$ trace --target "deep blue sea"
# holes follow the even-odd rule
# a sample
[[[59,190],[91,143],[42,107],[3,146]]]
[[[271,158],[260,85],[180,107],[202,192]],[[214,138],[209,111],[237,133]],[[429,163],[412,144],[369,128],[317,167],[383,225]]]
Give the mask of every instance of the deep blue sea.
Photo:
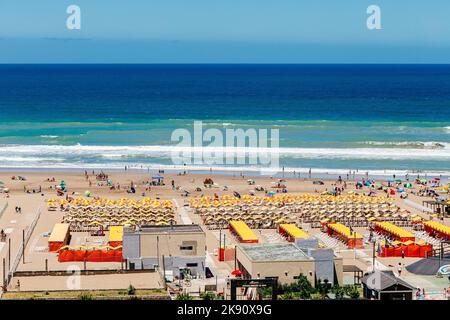
[[[156,167],[172,165],[171,151],[176,143],[170,140],[175,129],[193,130],[193,121],[202,120],[204,129],[216,128],[224,132],[228,129],[279,129],[280,165],[289,170],[305,171],[311,168],[317,172],[342,172],[357,170],[389,174],[393,172],[419,171],[446,174],[450,173],[450,65],[0,65],[0,168],[121,168],[126,165],[138,168]],[[257,165],[239,163],[233,166],[248,169]],[[226,167],[219,164],[204,164],[197,167]]]

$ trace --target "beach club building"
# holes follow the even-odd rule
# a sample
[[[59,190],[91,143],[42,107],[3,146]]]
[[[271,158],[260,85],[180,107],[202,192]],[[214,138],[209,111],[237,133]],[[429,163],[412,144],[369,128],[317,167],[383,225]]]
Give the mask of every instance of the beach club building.
[[[136,269],[165,270],[166,274],[170,272],[175,276],[180,276],[183,269],[189,269],[191,276],[205,277],[206,245],[206,237],[205,233],[199,225],[191,224],[193,225],[178,225],[158,226],[154,225],[142,226],[136,230],[132,227],[124,227],[123,232],[123,258],[126,259],[128,269],[134,270]]]
[[[302,249],[293,243],[279,243],[275,244],[241,244],[236,247],[236,261],[237,267],[242,273],[243,279],[261,279],[269,277],[277,277],[280,284],[289,284],[295,282],[296,278],[301,274],[307,277],[311,284],[315,285],[317,281],[326,279],[332,284],[338,284],[342,285],[343,277],[343,262],[342,258],[335,255],[332,249],[313,249],[315,248]]]

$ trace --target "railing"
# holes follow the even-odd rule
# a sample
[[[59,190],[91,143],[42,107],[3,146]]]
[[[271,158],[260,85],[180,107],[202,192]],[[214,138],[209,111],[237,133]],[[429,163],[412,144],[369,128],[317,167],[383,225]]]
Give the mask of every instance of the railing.
[[[25,248],[31,236],[38,221],[40,217],[41,212],[41,208],[40,207],[37,211],[36,215],[33,220],[29,227],[27,229],[25,233],[24,241],[19,247],[18,252],[14,260],[8,273],[8,275],[6,281],[6,285],[10,285],[9,284],[15,272],[16,271],[21,259]]]
[[[8,202],[7,202],[4,207],[0,210],[0,218],[1,218],[8,207]]]

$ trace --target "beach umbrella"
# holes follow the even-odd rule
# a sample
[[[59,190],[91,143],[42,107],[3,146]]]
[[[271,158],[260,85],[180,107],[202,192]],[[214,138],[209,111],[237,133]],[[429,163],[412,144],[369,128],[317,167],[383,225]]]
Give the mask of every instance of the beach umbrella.
[[[90,191],[86,191],[85,194],[86,197],[90,197],[91,193]]]
[[[155,174],[157,175],[152,176],[152,179],[159,180],[164,179],[164,177],[159,174]]]
[[[242,275],[242,271],[238,270],[234,270],[230,273],[233,275],[237,276],[241,276]]]

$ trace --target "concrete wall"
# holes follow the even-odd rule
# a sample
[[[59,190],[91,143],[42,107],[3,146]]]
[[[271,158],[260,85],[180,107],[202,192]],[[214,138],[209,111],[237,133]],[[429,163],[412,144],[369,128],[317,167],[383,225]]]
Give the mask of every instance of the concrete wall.
[[[179,275],[180,269],[188,267],[193,275],[201,277],[205,277],[205,263],[206,259],[205,234],[197,232],[198,233],[168,233],[154,234],[124,233],[123,242],[123,256],[128,262],[127,267],[129,268],[134,265],[134,269],[154,269],[156,264],[162,266],[162,257],[164,254],[165,269],[173,271],[174,275]],[[182,250],[181,246],[193,246],[192,250]],[[186,264],[197,264],[197,266],[189,266]]]
[[[310,249],[307,254],[314,258],[315,262],[315,266],[316,280],[320,280],[323,281],[327,279],[329,283],[333,284],[335,279],[334,278],[334,251],[331,249]]]
[[[237,259],[250,274],[252,278],[258,278],[258,273],[260,278],[271,277],[278,277],[280,283],[285,284],[289,284],[295,282],[298,275],[302,274],[308,278],[312,285],[314,285],[315,265],[314,260],[288,261],[251,261],[238,245],[236,253]]]
[[[306,260],[302,261],[276,261],[258,262],[254,262],[252,267],[253,271],[252,276],[256,277],[259,272],[261,278],[268,277],[272,277],[276,276],[281,284],[289,284],[294,282],[297,280],[295,278],[301,274],[305,275],[314,286],[314,276],[315,262],[312,260]]]
[[[260,278],[277,276],[281,283],[291,283],[295,281],[294,277],[302,274],[307,277],[311,284],[315,286],[315,280],[320,278],[321,280],[328,279],[330,283],[343,284],[343,262],[342,257],[335,256],[332,249],[311,249],[307,252],[315,260],[287,261],[251,261],[244,252],[241,247],[237,246],[236,255],[237,259],[253,278],[257,278],[259,273]],[[287,276],[285,272],[288,272]]]
[[[123,257],[126,259],[140,258],[140,238],[139,234],[129,233],[125,233],[123,237]]]
[[[334,260],[334,265],[337,279],[335,279],[337,283],[338,284],[342,286],[344,284],[343,281],[343,258],[338,256],[337,258],[335,255]]]
[[[206,253],[206,238],[204,233],[169,233],[155,234],[141,234],[140,247],[140,255],[143,257],[152,257],[157,256],[159,250],[159,255],[171,256],[204,256]],[[194,250],[181,250],[181,246],[192,246]]]

